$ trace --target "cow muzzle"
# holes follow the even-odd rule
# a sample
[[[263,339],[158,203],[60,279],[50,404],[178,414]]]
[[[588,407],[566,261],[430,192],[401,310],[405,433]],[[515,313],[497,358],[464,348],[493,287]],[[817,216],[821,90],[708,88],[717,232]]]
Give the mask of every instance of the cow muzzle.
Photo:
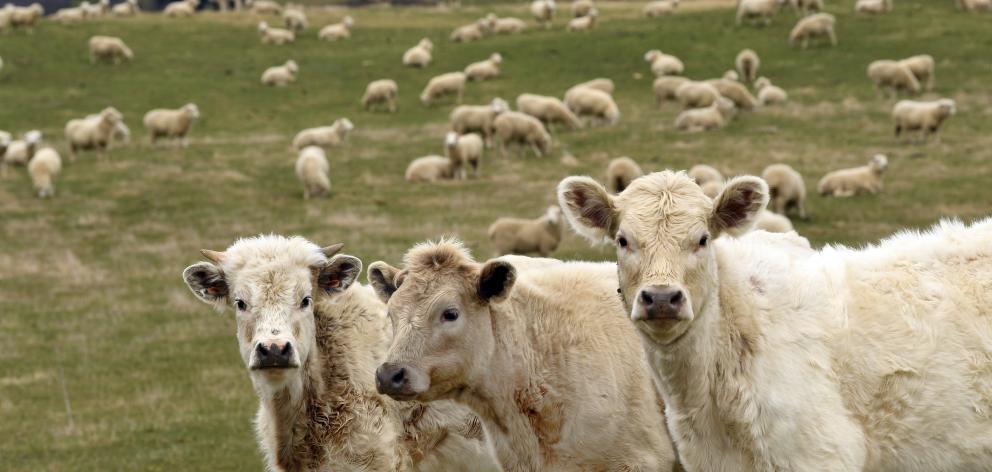
[[[688,303],[687,294],[682,288],[674,285],[654,285],[640,288],[631,315],[632,321],[677,321],[689,319],[685,312]]]
[[[376,387],[379,393],[387,395],[397,400],[410,400],[427,391],[429,384],[427,377],[421,370],[406,364],[385,362],[376,370]]]
[[[250,368],[254,370],[281,369],[294,368],[299,366],[295,349],[292,343],[287,340],[271,340],[260,342],[256,344],[252,355],[252,360]]]

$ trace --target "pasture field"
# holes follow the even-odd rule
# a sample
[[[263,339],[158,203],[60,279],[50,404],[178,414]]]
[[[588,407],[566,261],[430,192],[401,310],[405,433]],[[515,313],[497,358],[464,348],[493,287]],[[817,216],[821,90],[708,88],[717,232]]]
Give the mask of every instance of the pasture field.
[[[825,171],[863,164],[873,153],[887,153],[891,161],[884,194],[834,201],[811,195],[806,205],[811,218],[794,224],[814,244],[871,242],[902,228],[924,227],[948,215],[971,220],[992,210],[992,88],[992,16],[958,13],[950,0],[899,0],[893,13],[880,17],[856,17],[852,0],[827,0],[827,10],[838,17],[839,47],[792,50],[785,40],[796,18],[785,10],[767,27],[735,27],[731,1],[688,2],[680,15],[654,20],[640,18],[640,3],[603,3],[600,27],[587,34],[564,33],[565,2],[551,31],[531,26],[523,35],[492,37],[467,45],[447,41],[451,29],[493,11],[530,20],[526,2],[462,7],[458,9],[374,7],[347,11],[357,20],[351,41],[319,43],[315,31],[345,14],[343,9],[309,13],[312,25],[292,46],[261,46],[250,14],[202,14],[189,21],[168,21],[156,15],[62,27],[46,21],[31,34],[19,31],[0,36],[0,128],[19,134],[35,127],[67,158],[62,131],[65,122],[112,105],[122,111],[135,139],[100,162],[92,152],[65,166],[55,200],[36,199],[24,168],[14,168],[0,183],[0,470],[256,470],[262,467],[251,424],[257,402],[236,348],[233,314],[217,314],[193,299],[179,277],[183,268],[199,259],[199,248],[222,250],[238,237],[264,233],[301,234],[323,245],[339,242],[367,264],[380,259],[396,263],[412,243],[449,234],[464,239],[479,259],[491,255],[485,228],[498,216],[537,217],[554,199],[554,187],[565,175],[586,174],[602,179],[608,158],[629,154],[648,171],[709,163],[729,174],[758,173],[769,163],[786,162],[804,174],[810,194]],[[571,84],[601,76],[613,78],[622,115],[619,126],[558,133],[550,157],[487,155],[479,179],[425,186],[404,183],[403,170],[412,158],[440,152],[451,105],[424,108],[416,98],[429,77],[484,59],[496,50],[504,56],[503,75],[496,80],[467,86],[466,103],[484,103],[499,95],[512,103],[523,92],[560,96]],[[688,136],[674,131],[675,106],[655,107],[645,52],[656,47],[683,58],[690,78],[720,77],[745,46],[762,55],[762,73],[790,92],[790,104],[743,114],[723,131]],[[937,59],[937,86],[926,98],[949,97],[958,101],[958,114],[945,124],[942,142],[917,147],[894,140],[889,115],[893,102],[876,96],[864,72],[871,59],[903,57],[928,52]],[[330,151],[332,196],[305,202],[293,171],[292,135],[301,128],[326,124],[345,115],[357,125],[346,147]],[[197,102],[204,117],[195,124],[189,149],[149,145],[139,121],[146,110]],[[121,36],[135,51],[135,62],[117,67],[89,64],[85,40],[94,33]],[[358,101],[367,81],[389,77],[400,83],[400,111],[395,114],[362,112]],[[260,72],[292,57],[301,65],[300,81],[284,90],[261,87]],[[435,62],[424,71],[400,65],[402,52],[426,35],[436,42]],[[610,249],[592,248],[569,231],[556,258],[613,259]],[[578,158],[577,167],[561,163],[565,152]]]

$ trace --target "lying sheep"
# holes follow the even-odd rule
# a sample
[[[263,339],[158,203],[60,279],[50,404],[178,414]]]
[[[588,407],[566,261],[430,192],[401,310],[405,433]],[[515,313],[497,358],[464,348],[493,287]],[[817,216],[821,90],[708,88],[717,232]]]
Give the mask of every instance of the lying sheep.
[[[405,175],[405,180],[409,182],[420,183],[418,182],[432,183],[441,180],[452,180],[458,178],[461,172],[461,165],[458,161],[445,157],[434,155],[417,158],[408,165]]]
[[[134,16],[138,14],[140,10],[137,0],[125,0],[124,2],[114,5],[111,11],[114,16],[119,17],[125,17]]]
[[[324,151],[321,147],[315,146],[307,146],[301,150],[295,164],[295,172],[297,177],[303,186],[304,192],[304,199],[307,200],[313,197],[320,197],[329,193],[331,185],[328,174],[329,172],[329,164]]]
[[[436,76],[430,79],[420,96],[421,101],[425,106],[430,106],[439,98],[448,95],[455,95],[455,103],[461,103],[464,91],[464,87],[467,77],[465,73],[461,72],[451,72]]]
[[[785,164],[772,164],[765,168],[761,176],[768,185],[770,195],[769,208],[776,213],[786,216],[791,209],[795,209],[801,219],[806,219],[805,203],[806,189],[802,176],[790,166]]]
[[[736,81],[721,79],[716,79],[707,81],[716,88],[720,95],[732,101],[736,108],[743,110],[753,110],[757,105],[758,101],[748,90],[744,85]]]
[[[935,63],[934,59],[931,55],[924,54],[912,56],[899,61],[899,64],[908,68],[918,81],[922,85],[929,91],[932,89],[935,78]]]
[[[318,38],[327,41],[334,41],[343,39],[347,39],[351,37],[351,30],[354,24],[354,19],[350,16],[345,16],[341,22],[324,26],[318,33]]]
[[[10,142],[6,146],[5,153],[1,156],[3,165],[25,165],[33,158],[41,142],[42,134],[39,130],[32,130],[25,133],[20,140],[9,141],[10,135],[5,133],[5,138]]]
[[[61,171],[62,163],[61,158],[57,152],[50,147],[46,147],[37,151],[28,165],[28,171],[32,180],[35,189],[39,198],[53,197],[55,194],[55,180]]]
[[[561,209],[557,206],[550,206],[541,217],[532,220],[503,217],[497,219],[488,229],[488,237],[494,249],[495,257],[511,254],[525,255],[530,254],[536,254],[546,258],[557,249],[562,237],[563,221]]]
[[[556,8],[555,0],[534,0],[531,4],[530,9],[531,13],[536,21],[546,29],[551,27]]]
[[[285,27],[298,32],[304,30],[308,25],[307,18],[302,5],[287,4],[283,10],[282,15],[283,22]]]
[[[634,160],[629,157],[623,156],[611,160],[607,167],[606,187],[612,193],[617,194],[623,191],[631,182],[644,174],[643,170]]]
[[[567,30],[571,32],[586,31],[593,29],[596,25],[598,14],[598,10],[594,9],[588,13],[588,15],[570,20],[567,26]]]
[[[258,25],[258,29],[262,44],[270,44],[281,45],[295,42],[295,34],[293,31],[286,29],[270,27],[267,22],[262,21]]]
[[[859,13],[868,14],[882,14],[890,12],[892,9],[892,4],[891,0],[857,0],[855,6],[855,11]]]
[[[107,36],[101,36],[97,35],[90,38],[88,43],[89,47],[91,63],[95,63],[99,60],[111,60],[115,65],[123,61],[131,61],[133,58],[133,52],[120,38]]]
[[[575,90],[571,96],[567,96],[565,102],[566,106],[573,112],[580,117],[587,116],[600,119],[604,121],[609,125],[615,125],[619,120],[620,116],[620,112],[615,102],[610,94],[594,88],[585,87]]]
[[[593,11],[595,10],[595,3],[591,0],[574,0],[571,5],[572,16],[576,18],[587,16]]]
[[[703,164],[698,164],[690,168],[687,175],[695,181],[699,186],[703,186],[711,182],[716,182],[722,185],[725,180],[723,175],[718,170],[711,166]]]
[[[763,106],[767,106],[785,103],[788,99],[787,93],[781,88],[772,84],[768,78],[760,77],[755,82],[755,87],[758,92],[758,103]]]
[[[694,132],[707,131],[719,129],[724,127],[733,115],[735,108],[734,103],[725,97],[721,97],[709,107],[701,108],[696,108],[685,110],[676,117],[675,124],[676,129],[687,132]]]
[[[737,5],[736,24],[741,25],[744,19],[755,20],[760,20],[767,24],[771,24],[771,17],[778,13],[780,2],[779,0],[739,0]]]
[[[496,116],[493,123],[494,135],[499,145],[501,156],[506,156],[507,147],[511,144],[518,144],[522,146],[530,146],[536,156],[541,157],[550,151],[552,142],[549,134],[543,125],[538,119],[523,113],[511,111],[506,111]]]
[[[446,157],[452,160],[460,163],[459,169],[461,174],[459,177],[464,180],[467,168],[471,168],[472,176],[477,178],[479,168],[483,155],[484,144],[482,139],[478,134],[472,133],[461,135],[452,131],[447,134],[445,140],[445,145]]]
[[[810,39],[818,37],[828,37],[832,46],[837,46],[837,40],[834,28],[836,20],[833,15],[826,13],[817,13],[800,19],[790,33],[789,38],[790,45],[794,45],[801,40],[801,46],[803,50],[807,49]]]
[[[701,82],[686,80],[676,89],[674,94],[676,99],[684,109],[709,107],[721,97],[719,90],[712,84],[708,82]]]
[[[876,90],[880,95],[890,91],[895,98],[901,90],[915,95],[921,91],[920,83],[916,77],[908,67],[898,62],[890,60],[877,60],[870,63],[867,69],[867,75],[874,85]]]
[[[182,0],[170,3],[164,8],[163,13],[166,17],[173,18],[185,18],[193,16],[199,3],[199,0]]]
[[[491,143],[491,139],[494,133],[493,123],[496,117],[509,109],[508,105],[504,99],[496,98],[488,105],[464,105],[456,107],[450,114],[451,129],[457,133],[461,134],[465,134],[474,132],[482,135],[488,147]]]
[[[362,98],[363,109],[370,110],[375,104],[386,104],[389,112],[392,113],[396,111],[396,102],[398,95],[398,85],[394,80],[386,79],[380,79],[369,83]]]
[[[353,123],[347,118],[338,118],[332,125],[305,129],[299,132],[293,139],[292,146],[294,150],[300,151],[309,146],[315,146],[327,149],[345,144],[348,136],[354,128]]]
[[[577,84],[568,89],[564,95],[564,100],[566,103],[573,98],[575,94],[579,93],[579,90],[587,88],[598,90],[611,95],[614,93],[615,87],[614,82],[608,78],[596,78],[583,83]]]
[[[655,49],[647,52],[644,56],[644,60],[650,63],[652,73],[657,77],[669,75],[681,75],[684,70],[684,65],[682,61],[675,56],[663,53],[659,50]]]
[[[690,82],[688,78],[677,76],[664,76],[655,79],[652,86],[656,100],[657,105],[661,107],[665,101],[677,100],[677,90],[684,84]]]
[[[886,156],[881,154],[875,154],[866,166],[839,170],[828,173],[818,182],[818,192],[823,196],[848,197],[860,194],[873,194],[881,192],[883,188],[882,176],[887,168],[888,161]]]
[[[499,76],[502,57],[499,53],[492,53],[488,59],[473,63],[466,67],[464,71],[465,75],[469,80],[476,81],[482,81],[494,78]]]
[[[758,75],[758,71],[760,67],[760,59],[756,52],[751,49],[744,49],[736,56],[735,61],[736,69],[743,80],[749,83],[751,83],[755,81]]]
[[[178,109],[155,109],[146,113],[143,118],[143,124],[149,135],[150,142],[153,146],[159,138],[179,138],[181,147],[188,147],[188,140],[187,136],[194,122],[201,117],[197,104],[188,103]]]
[[[107,107],[96,116],[70,120],[65,127],[65,135],[70,147],[69,153],[70,161],[74,161],[79,150],[96,150],[101,158],[104,151],[109,150],[118,123],[123,119],[123,115],[113,107]]]
[[[516,100],[516,105],[519,112],[535,117],[550,128],[554,123],[561,123],[569,129],[573,130],[581,128],[581,122],[577,116],[560,100],[555,97],[530,94],[520,94]]]
[[[893,109],[892,116],[895,123],[895,134],[897,138],[904,132],[919,131],[922,135],[924,142],[932,135],[936,135],[938,142],[940,138],[937,132],[945,120],[956,113],[956,105],[953,99],[941,99],[927,102],[904,100],[897,103]]]
[[[502,35],[515,34],[522,32],[526,27],[526,23],[522,20],[517,18],[511,17],[498,18],[495,14],[491,13],[488,15],[489,23],[493,33]]]
[[[652,1],[646,4],[642,11],[645,17],[652,18],[661,16],[674,14],[678,7],[680,0],[655,0],[657,1]]]
[[[460,42],[465,43],[475,41],[481,39],[483,36],[483,28],[479,22],[475,22],[470,24],[458,27],[454,30],[450,36],[450,39],[454,42]]]
[[[282,5],[276,1],[270,0],[246,0],[246,4],[249,8],[251,13],[259,15],[281,15],[282,11]]]
[[[774,233],[787,233],[795,230],[790,220],[784,215],[774,213],[767,210],[761,210],[756,217],[754,225],[754,230],[761,230]]]
[[[403,65],[411,67],[420,67],[420,68],[428,66],[432,60],[432,54],[434,46],[432,41],[427,38],[422,38],[418,44],[405,52],[402,59]]]
[[[267,69],[263,72],[261,79],[261,84],[269,86],[278,86],[276,87],[286,86],[296,81],[299,70],[297,63],[293,60],[289,60],[284,64],[280,66],[274,66]]]

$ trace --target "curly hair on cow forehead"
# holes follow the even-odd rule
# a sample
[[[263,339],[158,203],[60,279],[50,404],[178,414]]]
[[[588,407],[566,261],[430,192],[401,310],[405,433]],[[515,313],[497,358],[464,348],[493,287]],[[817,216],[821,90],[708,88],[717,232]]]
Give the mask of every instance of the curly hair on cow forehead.
[[[703,194],[701,188],[684,171],[676,172],[665,171],[653,173],[639,178],[632,182],[629,187],[617,197],[619,207],[628,212],[632,204],[647,211],[654,212],[660,211],[667,215],[676,215],[690,210],[703,211],[708,211],[712,206],[711,200]],[[686,206],[686,201],[692,202],[690,206]]]
[[[447,268],[455,269],[476,264],[476,262],[460,240],[444,238],[437,241],[428,241],[417,244],[406,253],[403,259],[406,270],[410,272],[437,271]]]

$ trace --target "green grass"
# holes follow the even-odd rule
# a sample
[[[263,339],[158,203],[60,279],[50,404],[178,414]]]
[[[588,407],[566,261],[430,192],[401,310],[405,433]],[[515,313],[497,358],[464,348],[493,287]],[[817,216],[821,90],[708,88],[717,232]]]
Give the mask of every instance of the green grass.
[[[945,215],[971,219],[986,214],[992,204],[989,73],[990,16],[959,14],[950,1],[901,0],[892,15],[865,19],[851,14],[853,0],[833,0],[827,9],[838,16],[839,47],[794,51],[785,39],[796,18],[784,11],[770,27],[735,27],[731,10],[689,12],[656,21],[640,19],[638,4],[605,4],[601,28],[585,35],[566,34],[559,18],[554,29],[460,45],[446,41],[452,27],[487,14],[489,6],[457,10],[377,7],[350,11],[358,23],[351,42],[318,43],[314,26],[291,47],[260,46],[251,16],[202,15],[190,21],[168,21],[152,16],[123,21],[109,20],[65,28],[45,23],[31,35],[18,31],[0,38],[0,128],[17,133],[40,127],[49,143],[64,151],[63,123],[114,104],[135,132],[134,142],[99,162],[92,153],[66,165],[54,200],[36,200],[23,168],[0,180],[0,328],[4,338],[0,366],[0,470],[249,470],[261,467],[251,427],[256,401],[238,356],[231,314],[218,315],[191,299],[178,274],[199,257],[198,248],[223,249],[237,237],[262,233],[301,234],[323,245],[340,242],[367,263],[380,259],[396,262],[412,243],[447,234],[463,238],[481,259],[490,254],[484,230],[498,215],[535,216],[554,200],[554,185],[567,174],[602,176],[609,157],[631,155],[647,169],[684,168],[703,161],[731,173],[757,173],[772,162],[787,162],[804,174],[809,189],[828,170],[862,164],[874,152],[888,153],[891,165],[883,195],[846,200],[808,199],[809,221],[795,224],[814,244],[870,242],[902,228],[927,226]],[[413,157],[440,152],[450,105],[427,109],[416,98],[429,77],[486,57],[495,50],[505,57],[503,77],[467,87],[466,102],[480,103],[525,92],[559,95],[571,84],[599,76],[613,77],[623,115],[620,126],[559,134],[552,157],[487,157],[480,180],[426,186],[405,184],[404,168]],[[643,52],[656,47],[682,57],[694,79],[721,76],[744,46],[758,50],[763,73],[792,94],[789,106],[746,113],[721,132],[685,136],[672,130],[675,108],[655,109]],[[875,97],[863,70],[872,59],[901,57],[923,52],[937,57],[938,88],[927,97],[949,96],[958,100],[960,113],[947,122],[942,145],[910,146],[894,140],[888,116],[892,103]],[[329,199],[303,202],[287,143],[300,128],[330,123],[339,116],[349,116],[358,128],[347,146],[331,152],[333,193]],[[149,146],[139,121],[145,110],[176,106],[194,100],[203,112],[188,150]],[[136,52],[134,63],[117,67],[89,65],[85,42],[93,34],[121,35]],[[361,112],[358,101],[367,81],[390,77],[400,83],[400,112],[394,115]],[[292,57],[301,64],[300,82],[286,89],[266,89],[257,82],[262,70]],[[402,68],[399,56],[425,35],[436,41],[435,63],[425,71]],[[612,258],[608,250],[590,248],[570,233],[557,254],[558,258]],[[492,7],[499,13],[528,18],[525,3]],[[338,19],[341,10],[310,14],[315,27]],[[579,167],[565,167],[559,160],[565,150],[579,158]],[[63,380],[73,415],[66,414]]]

